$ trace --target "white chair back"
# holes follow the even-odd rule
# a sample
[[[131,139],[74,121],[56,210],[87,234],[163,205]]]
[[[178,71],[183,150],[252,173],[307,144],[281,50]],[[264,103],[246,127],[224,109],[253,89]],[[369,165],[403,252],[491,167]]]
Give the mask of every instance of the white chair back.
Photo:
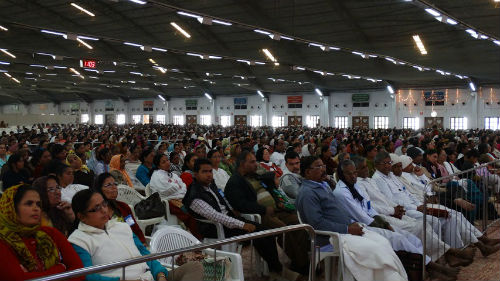
[[[118,193],[117,200],[128,204],[129,205],[134,206],[139,202],[145,199],[146,198],[130,187],[125,185],[118,185]]]
[[[178,249],[187,247],[201,243],[198,239],[188,232],[178,228],[170,226],[163,226],[156,231],[152,236],[150,246],[151,252],[155,253]],[[173,265],[174,263],[171,258],[165,258],[159,260],[162,264]]]

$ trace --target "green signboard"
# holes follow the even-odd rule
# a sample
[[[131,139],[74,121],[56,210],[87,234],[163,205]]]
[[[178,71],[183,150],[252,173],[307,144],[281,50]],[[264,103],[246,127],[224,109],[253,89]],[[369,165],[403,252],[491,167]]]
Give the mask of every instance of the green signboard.
[[[195,99],[193,100],[185,100],[185,106],[188,107],[197,107],[197,100]]]
[[[353,94],[352,97],[352,101],[355,102],[369,102],[369,94]]]

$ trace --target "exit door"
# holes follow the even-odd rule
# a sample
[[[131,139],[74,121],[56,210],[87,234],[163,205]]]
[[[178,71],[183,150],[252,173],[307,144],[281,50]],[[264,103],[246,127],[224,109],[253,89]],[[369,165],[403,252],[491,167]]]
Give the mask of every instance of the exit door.
[[[234,122],[235,126],[246,126],[247,124],[247,116],[245,115],[235,115],[234,118]]]
[[[425,128],[431,128],[435,125],[436,125],[438,129],[443,129],[444,121],[444,117],[425,117],[424,120],[425,124]]]
[[[197,123],[197,115],[186,115],[186,124],[191,125],[196,125]]]
[[[288,116],[288,126],[302,126],[302,116]]]
[[[355,128],[364,129],[368,129],[369,127],[369,116],[353,116],[352,119],[352,127]]]

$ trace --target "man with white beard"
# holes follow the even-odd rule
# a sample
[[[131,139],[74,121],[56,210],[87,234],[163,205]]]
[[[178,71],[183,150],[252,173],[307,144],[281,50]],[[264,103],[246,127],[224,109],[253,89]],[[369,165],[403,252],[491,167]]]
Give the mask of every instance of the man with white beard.
[[[479,248],[483,256],[487,256],[499,250],[500,246],[496,244],[496,241],[489,239],[473,226],[459,213],[444,206],[436,204],[428,204],[428,207],[435,209],[445,210],[447,214],[444,214],[437,219],[432,216],[427,216],[427,221],[432,221],[440,220],[443,232],[442,240],[453,248],[461,248],[472,243]],[[411,195],[403,184],[398,178],[402,172],[402,163],[393,163],[389,153],[383,151],[378,153],[375,159],[376,171],[373,177],[377,185],[384,196],[404,207],[410,217],[418,219],[423,218],[422,212],[424,209],[423,203]],[[392,171],[397,171],[397,177]],[[482,239],[479,242],[478,238]]]
[[[355,163],[358,177],[356,184],[362,195],[370,204],[372,208],[390,224],[407,231],[415,235],[423,240],[423,224],[422,220],[418,220],[404,215],[404,208],[385,198],[378,188],[374,180],[368,177],[370,173],[366,164],[366,159],[362,157],[355,157],[351,160]],[[457,249],[450,248],[450,246],[444,243],[432,229],[431,225],[427,222],[426,235],[426,248],[427,252],[431,257],[432,261],[437,261],[441,256],[445,255],[446,260],[450,266],[462,266],[471,264],[474,252],[471,250],[461,251]]]

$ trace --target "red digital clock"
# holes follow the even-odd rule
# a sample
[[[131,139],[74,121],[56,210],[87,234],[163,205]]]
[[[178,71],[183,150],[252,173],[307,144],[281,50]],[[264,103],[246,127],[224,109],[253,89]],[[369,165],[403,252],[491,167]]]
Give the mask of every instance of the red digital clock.
[[[92,69],[96,68],[97,64],[97,61],[95,60],[86,59],[82,59],[81,61],[80,59],[80,66],[86,68],[92,68]]]

